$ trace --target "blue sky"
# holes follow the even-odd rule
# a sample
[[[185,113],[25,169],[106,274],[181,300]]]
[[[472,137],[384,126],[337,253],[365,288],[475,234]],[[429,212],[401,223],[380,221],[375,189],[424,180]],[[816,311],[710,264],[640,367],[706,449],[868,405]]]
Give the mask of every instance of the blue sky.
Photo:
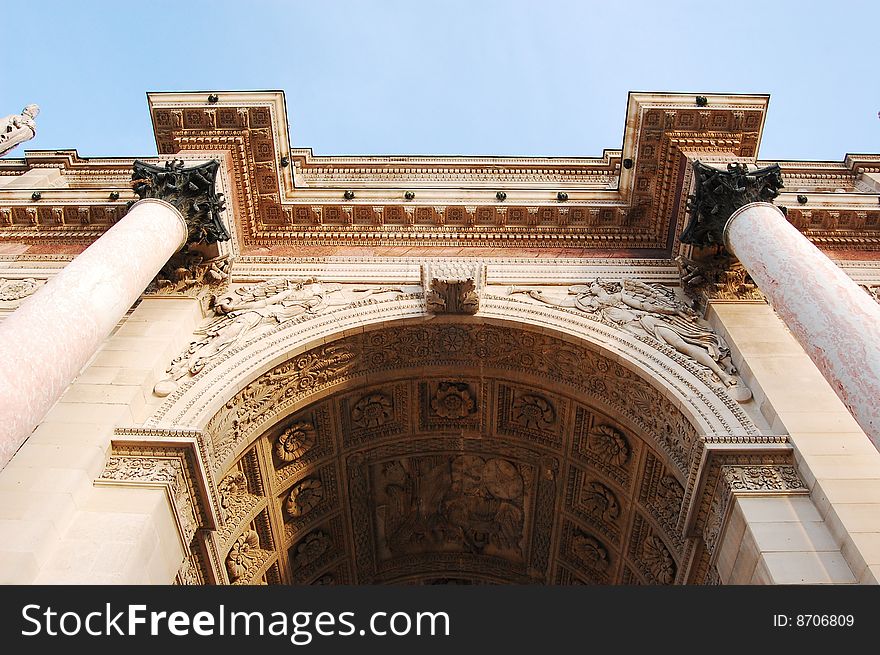
[[[145,91],[279,89],[286,92],[293,147],[312,147],[316,154],[466,154],[592,156],[621,145],[627,95],[629,90],[771,93],[771,102],[760,158],[841,160],[847,152],[880,152],[880,78],[876,51],[880,2],[700,1],[509,2],[479,1],[414,2],[153,0],[148,3],[29,1],[17,14],[19,22],[4,20],[4,62],[0,68],[0,115],[15,113],[31,101],[41,105],[37,137],[26,146],[33,149],[77,148],[83,156],[143,156],[155,154]],[[21,147],[8,156],[23,156]]]

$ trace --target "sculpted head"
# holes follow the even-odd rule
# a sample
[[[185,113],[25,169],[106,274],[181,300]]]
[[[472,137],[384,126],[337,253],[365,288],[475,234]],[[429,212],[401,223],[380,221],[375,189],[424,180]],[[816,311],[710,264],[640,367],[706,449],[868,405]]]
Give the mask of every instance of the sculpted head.
[[[221,315],[227,314],[234,309],[238,299],[235,294],[224,294],[226,295],[214,297],[213,308],[216,314]]]
[[[22,114],[27,116],[33,119],[39,114],[40,109],[38,105],[34,104],[29,104],[23,109]]]

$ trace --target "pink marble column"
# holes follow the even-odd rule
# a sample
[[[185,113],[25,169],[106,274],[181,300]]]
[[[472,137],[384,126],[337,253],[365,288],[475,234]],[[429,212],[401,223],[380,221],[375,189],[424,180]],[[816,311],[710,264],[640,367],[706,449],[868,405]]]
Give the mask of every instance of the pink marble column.
[[[145,199],[136,203],[125,216],[45,285],[22,303],[0,326],[0,468],[4,467],[73,380],[165,263],[186,242],[188,231],[184,218],[173,205],[159,199]]]
[[[880,450],[880,305],[875,301],[793,226],[786,219],[778,208],[768,203],[758,202],[743,206],[731,215],[724,228],[725,245],[738,258],[784,322],[876,447]]]

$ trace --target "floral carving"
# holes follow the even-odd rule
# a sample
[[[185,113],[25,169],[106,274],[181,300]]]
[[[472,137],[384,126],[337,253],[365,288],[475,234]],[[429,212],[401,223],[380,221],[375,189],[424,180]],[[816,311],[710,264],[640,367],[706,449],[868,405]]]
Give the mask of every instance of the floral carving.
[[[12,301],[22,299],[34,293],[39,286],[36,280],[32,278],[22,279],[10,279],[0,278],[0,301]]]
[[[313,425],[307,422],[296,422],[283,431],[276,441],[275,452],[278,458],[285,462],[291,462],[300,458],[314,446],[316,442],[316,431]]]
[[[475,314],[479,309],[479,294],[473,279],[459,280],[452,279],[448,280],[442,280],[435,278],[430,281],[430,287],[426,292],[426,303],[428,312],[438,314]]]
[[[512,419],[524,427],[534,429],[548,429],[556,422],[556,412],[551,402],[539,394],[522,394],[514,400],[512,411]]]
[[[297,547],[296,554],[293,559],[294,566],[301,568],[307,566],[315,561],[328,551],[331,545],[328,535],[321,530],[310,533]]]
[[[390,421],[393,415],[393,400],[389,395],[381,392],[376,392],[367,395],[358,400],[352,409],[351,416],[352,423],[361,428],[366,429],[381,427]]]
[[[623,466],[629,462],[631,451],[628,441],[621,432],[607,425],[598,425],[591,430],[588,436],[588,448],[596,453],[598,457],[606,463],[616,466]]]
[[[614,521],[620,517],[621,509],[615,494],[608,487],[601,483],[596,481],[592,481],[587,484],[583,492],[583,503],[587,511],[601,519]]]
[[[247,492],[248,490],[246,477],[242,471],[235,471],[222,479],[218,486],[218,491],[221,497],[221,505],[225,507],[227,500],[233,496],[239,495]]]
[[[771,465],[767,466],[724,466],[724,473],[725,478],[731,490],[736,491],[777,491],[806,490],[807,488],[798,475],[795,467],[788,465]]]
[[[660,479],[657,489],[656,510],[661,519],[665,521],[667,525],[674,525],[680,513],[684,493],[684,489],[674,476],[667,474]]]
[[[284,508],[290,517],[297,518],[305,515],[318,506],[322,500],[324,495],[323,484],[321,480],[316,478],[311,478],[302,481],[293,487],[289,495]]]
[[[246,575],[249,569],[252,568],[258,559],[259,541],[257,533],[253,530],[247,530],[234,542],[226,558],[226,564],[227,570],[232,581],[236,581]]]
[[[462,383],[453,383],[445,382],[440,383],[431,401],[431,407],[434,413],[442,418],[453,419],[465,418],[476,411],[476,402],[467,385]]]
[[[571,546],[574,554],[589,567],[599,571],[603,571],[609,568],[610,563],[608,550],[605,547],[599,540],[591,536],[581,532],[576,532],[572,538]]]
[[[233,510],[235,506],[241,502],[241,497],[248,493],[247,479],[242,471],[235,471],[222,479],[218,485],[219,501],[222,515],[225,520]]]
[[[676,568],[675,562],[668,549],[660,538],[655,535],[650,535],[644,542],[642,550],[642,555],[643,561],[648,570],[657,582],[661,584],[671,584],[675,578]]]

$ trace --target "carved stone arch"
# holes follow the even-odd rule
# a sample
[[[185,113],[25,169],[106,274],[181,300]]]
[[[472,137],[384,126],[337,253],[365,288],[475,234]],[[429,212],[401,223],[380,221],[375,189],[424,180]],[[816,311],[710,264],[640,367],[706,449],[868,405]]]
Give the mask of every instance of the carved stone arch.
[[[185,427],[200,431],[199,450],[207,481],[221,498],[219,530],[201,530],[195,553],[206,578],[219,582],[420,582],[445,578],[466,582],[644,583],[701,582],[711,578],[710,555],[703,532],[719,509],[713,500],[721,469],[708,467],[707,444],[734,442],[758,448],[748,461],[777,462],[789,457],[783,439],[770,440],[778,452],[767,460],[765,440],[721,385],[671,349],[661,349],[634,336],[560,309],[540,307],[503,297],[484,296],[480,315],[425,318],[421,298],[410,296],[387,301],[373,301],[288,324],[224,354],[170,396],[146,425],[156,431]],[[376,545],[377,506],[391,507],[389,497],[368,497],[367,491],[383,484],[390,489],[434,485],[443,511],[417,521],[404,515],[378,531],[394,531],[395,547]],[[357,441],[357,428],[368,433],[400,410],[394,385],[405,379],[407,406],[402,413],[415,453],[378,435],[375,449]],[[441,540],[430,560],[458,562],[455,568],[421,571],[425,553],[406,550],[423,539]],[[497,490],[478,486],[461,495],[462,479],[482,475],[506,480]],[[639,452],[628,478],[615,468],[615,452],[628,448]],[[562,411],[567,419],[556,450],[546,429]],[[496,526],[454,541],[476,525]],[[504,436],[512,411],[519,426]],[[464,551],[477,562],[468,568]]]

